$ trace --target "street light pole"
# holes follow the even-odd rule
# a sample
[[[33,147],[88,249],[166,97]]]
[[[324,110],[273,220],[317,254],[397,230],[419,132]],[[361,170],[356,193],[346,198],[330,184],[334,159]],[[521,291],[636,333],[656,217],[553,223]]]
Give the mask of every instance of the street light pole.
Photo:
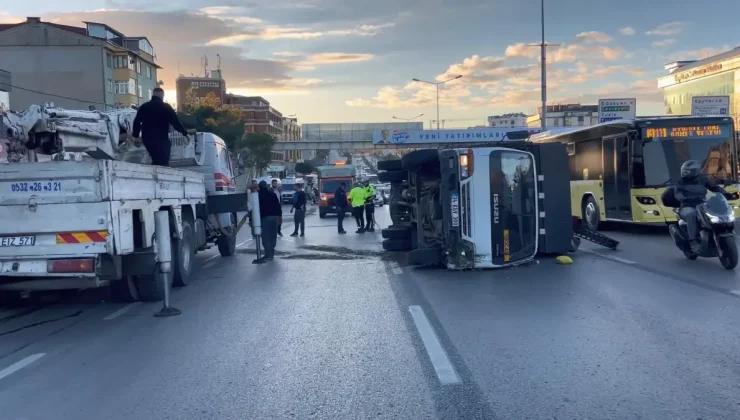
[[[446,83],[463,77],[464,76],[460,75],[440,82],[432,82],[419,79],[413,77],[412,81],[424,83],[431,84],[436,86],[436,97],[437,127],[437,131],[441,130],[440,129],[439,106],[439,86]]]
[[[539,46],[541,50],[541,102],[542,100],[541,109],[541,130],[546,131],[546,125],[547,111],[546,107],[547,97],[546,74],[546,48],[549,46],[558,46],[561,44],[549,44],[545,42],[545,23],[544,0],[541,0],[541,43],[537,44],[527,44],[527,46]]]

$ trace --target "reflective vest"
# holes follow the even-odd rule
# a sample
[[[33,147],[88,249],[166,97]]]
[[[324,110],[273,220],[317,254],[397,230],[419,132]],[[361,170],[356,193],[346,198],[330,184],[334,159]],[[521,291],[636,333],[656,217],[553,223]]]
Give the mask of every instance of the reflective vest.
[[[370,185],[369,185],[364,189],[365,193],[365,204],[372,205],[374,205],[374,199],[376,195],[376,191],[374,186]]]
[[[352,204],[352,207],[360,207],[364,205],[365,201],[365,189],[360,186],[355,186],[350,192],[348,197]]]

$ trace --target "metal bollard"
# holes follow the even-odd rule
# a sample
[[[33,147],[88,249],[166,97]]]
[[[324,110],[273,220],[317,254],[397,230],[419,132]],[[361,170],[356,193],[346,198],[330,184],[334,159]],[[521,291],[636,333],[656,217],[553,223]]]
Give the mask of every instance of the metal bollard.
[[[259,203],[258,193],[253,192],[249,194],[250,206],[252,214],[253,233],[256,245],[256,259],[251,263],[258,264],[266,262],[262,259],[261,250],[261,216],[260,212]]]
[[[162,310],[154,314],[155,317],[167,317],[179,315],[182,311],[170,306],[170,282],[171,276],[168,274],[172,272],[171,257],[172,253],[168,211],[157,211],[155,215],[156,260],[157,264],[156,274],[163,283],[164,289],[164,302]]]

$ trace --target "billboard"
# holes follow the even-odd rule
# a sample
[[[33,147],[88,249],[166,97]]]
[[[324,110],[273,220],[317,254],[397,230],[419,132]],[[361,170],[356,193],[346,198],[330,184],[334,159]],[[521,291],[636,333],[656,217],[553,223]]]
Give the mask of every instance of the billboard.
[[[442,144],[460,142],[476,142],[499,141],[504,140],[507,133],[518,131],[528,131],[531,135],[540,132],[540,128],[522,127],[488,127],[490,128],[434,130],[391,130],[387,129],[383,130],[378,130],[373,132],[373,144],[406,144],[429,143],[438,143]]]
[[[186,100],[188,91],[192,89],[196,98],[203,98],[210,93],[214,93],[223,104],[225,89],[225,81],[221,79],[215,79],[200,77],[181,77],[176,80],[176,86],[177,104],[178,110],[182,110]]]
[[[693,96],[692,101],[691,116],[729,116],[730,100],[729,96]]]
[[[602,123],[610,121],[628,119],[635,119],[636,115],[636,98],[626,98],[618,99],[599,99],[598,107],[599,117],[599,123]]]

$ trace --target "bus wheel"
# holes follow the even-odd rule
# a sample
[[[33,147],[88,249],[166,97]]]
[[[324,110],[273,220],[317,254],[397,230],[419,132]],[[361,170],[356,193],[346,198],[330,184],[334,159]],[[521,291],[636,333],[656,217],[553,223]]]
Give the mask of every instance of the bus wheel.
[[[593,231],[597,231],[599,227],[600,223],[600,210],[598,204],[593,196],[589,196],[583,206],[582,211],[582,216],[587,228]]]

